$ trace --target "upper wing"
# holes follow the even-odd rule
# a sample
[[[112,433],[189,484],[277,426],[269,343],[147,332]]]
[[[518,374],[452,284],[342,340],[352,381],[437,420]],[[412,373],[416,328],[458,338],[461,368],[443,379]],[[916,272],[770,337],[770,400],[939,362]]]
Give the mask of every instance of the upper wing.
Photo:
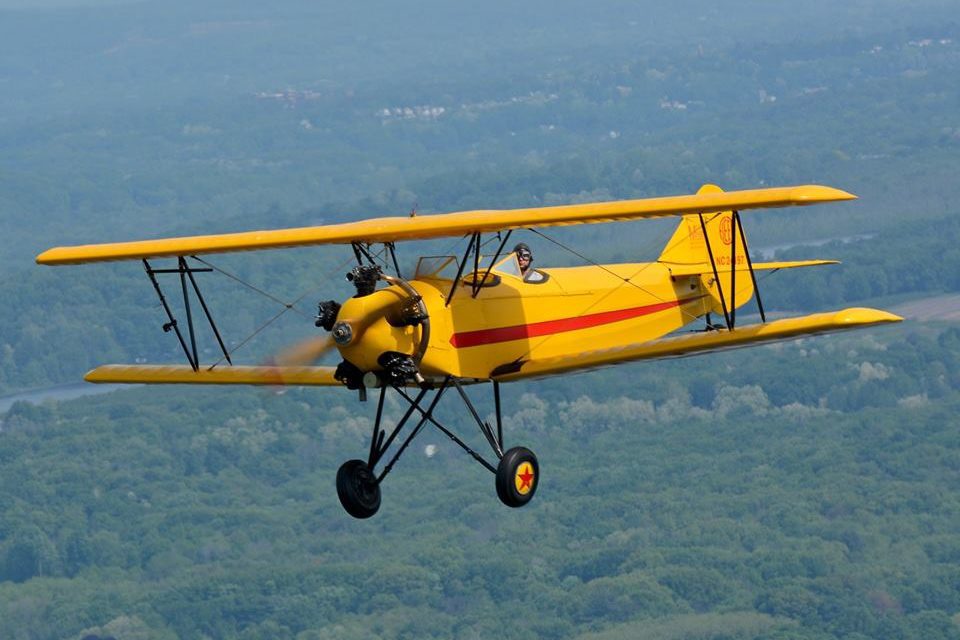
[[[172,256],[180,256],[325,244],[345,244],[353,242],[375,243],[465,235],[478,232],[493,232],[510,229],[606,222],[733,210],[792,206],[853,199],[853,194],[825,186],[808,185],[802,186],[723,192],[633,200],[505,210],[482,210],[422,216],[377,218],[342,224],[299,228],[116,243],[52,248],[37,256],[37,263],[51,265]]]
[[[693,333],[642,343],[634,343],[611,349],[585,352],[572,356],[525,360],[500,366],[491,374],[494,379],[501,381],[549,375],[616,364],[628,361],[686,356],[706,352],[728,349],[781,340],[901,321],[901,317],[884,311],[866,308],[851,308],[844,310],[810,315],[735,328]]]
[[[335,367],[299,366],[224,366],[212,369],[202,368],[196,372],[188,365],[124,365],[117,364],[99,366],[86,374],[84,378],[87,382],[100,383],[168,384],[214,384],[320,386],[343,386],[334,377]]]

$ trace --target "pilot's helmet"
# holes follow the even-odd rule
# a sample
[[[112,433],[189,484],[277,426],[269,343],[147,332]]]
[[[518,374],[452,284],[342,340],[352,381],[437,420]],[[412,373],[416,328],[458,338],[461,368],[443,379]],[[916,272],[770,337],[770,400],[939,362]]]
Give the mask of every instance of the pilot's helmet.
[[[532,253],[528,245],[521,242],[516,245],[513,250],[516,254],[518,258],[525,258],[531,263],[533,262],[533,258]]]

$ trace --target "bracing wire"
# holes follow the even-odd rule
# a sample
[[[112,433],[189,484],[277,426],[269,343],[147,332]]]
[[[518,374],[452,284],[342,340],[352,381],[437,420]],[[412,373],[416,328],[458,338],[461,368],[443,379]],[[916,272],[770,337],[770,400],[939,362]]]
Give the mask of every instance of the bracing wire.
[[[235,353],[250,342],[256,336],[291,310],[307,318],[314,317],[296,307],[303,299],[319,290],[319,287],[311,287],[292,302],[286,302],[275,296],[231,273],[203,259],[193,256],[196,260],[274,302],[284,307],[281,311],[270,318],[237,344],[230,352]],[[353,261],[352,257],[337,265],[334,269],[338,271],[345,267]],[[208,367],[211,370],[223,363],[226,357],[222,357]]]
[[[535,229],[529,229],[534,233],[555,244],[565,250],[608,273],[622,282],[611,290],[610,293],[625,285],[629,285],[642,291],[648,295],[661,302],[667,302],[663,298],[645,288],[632,280],[641,274],[655,262],[647,263],[636,272],[629,277],[624,277],[611,270],[604,265],[597,262],[539,231]],[[692,320],[696,320],[699,317],[679,307],[681,312]],[[585,312],[600,303],[602,299],[596,301],[587,308],[582,311]],[[665,251],[674,245],[669,245],[663,250]],[[685,240],[688,238],[683,238],[680,240]]]
[[[605,266],[574,250],[555,239],[550,237],[536,229],[529,229],[534,233],[565,250],[582,259],[590,264],[599,268],[625,283],[635,287],[657,299],[663,301],[655,294],[637,284],[632,282],[632,278],[640,274],[646,267],[645,267],[629,278],[625,278],[609,269]]]
[[[273,323],[285,314],[289,309],[289,307],[282,310],[269,319],[240,342],[233,348],[232,353],[235,353],[248,343],[255,337]],[[212,371],[212,370],[224,362],[225,358],[223,356],[207,368]]]
[[[635,273],[628,277],[623,276],[614,272],[605,266],[580,253],[559,241],[532,227],[530,231],[587,262],[603,270],[621,281],[619,285],[611,290],[607,295],[625,285],[633,286],[661,302],[667,302],[663,298],[632,281],[657,262],[649,262],[645,264]],[[679,238],[674,242],[668,242],[660,253],[664,253],[692,237],[696,231],[694,230]],[[535,345],[531,346],[522,357],[526,357],[535,349],[541,347],[555,335],[546,336]],[[678,310],[692,321],[698,319],[699,317],[680,306]],[[735,302],[737,294],[747,289],[748,283],[745,283],[731,293],[731,300]],[[580,313],[587,312],[608,296],[605,296],[601,299],[595,301]]]
[[[288,303],[267,292],[231,273],[203,259],[196,256],[191,256],[196,260],[212,269],[265,297],[270,300],[275,302],[304,316],[309,318],[309,314],[293,307],[296,303]]]

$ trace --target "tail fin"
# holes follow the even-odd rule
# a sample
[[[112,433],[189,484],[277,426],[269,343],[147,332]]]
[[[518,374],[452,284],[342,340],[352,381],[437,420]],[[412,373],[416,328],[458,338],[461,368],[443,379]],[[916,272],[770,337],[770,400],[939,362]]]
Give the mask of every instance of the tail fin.
[[[712,303],[706,305],[705,312],[723,313],[724,305],[728,311],[741,306],[750,300],[754,291],[751,276],[740,269],[746,269],[747,259],[742,230],[738,229],[734,222],[733,211],[715,213],[683,215],[675,232],[661,253],[658,262],[685,274],[695,273],[699,274],[702,290],[712,298]],[[723,191],[717,185],[706,184],[699,190],[697,194],[718,193]],[[704,229],[709,243],[705,240]],[[716,277],[713,271],[716,264]]]

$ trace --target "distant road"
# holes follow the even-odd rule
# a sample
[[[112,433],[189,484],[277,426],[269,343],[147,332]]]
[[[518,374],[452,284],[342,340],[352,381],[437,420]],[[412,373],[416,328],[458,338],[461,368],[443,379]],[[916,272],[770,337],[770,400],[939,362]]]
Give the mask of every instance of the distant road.
[[[128,388],[132,385],[110,384],[94,384],[83,382],[79,382],[17,393],[4,396],[0,396],[0,413],[7,412],[15,402],[24,401],[34,404],[39,404],[48,400],[59,401],[75,399],[83,396],[106,393],[122,388]]]
[[[960,294],[945,294],[943,295],[924,298],[903,303],[894,307],[891,311],[911,320],[928,321],[960,321]]]
[[[798,247],[818,247],[826,245],[833,242],[840,242],[846,244],[872,239],[875,234],[856,234],[858,235],[839,236],[818,240],[775,245],[758,248],[751,248],[751,254],[755,253],[760,259],[767,260],[772,260],[777,252]]]

